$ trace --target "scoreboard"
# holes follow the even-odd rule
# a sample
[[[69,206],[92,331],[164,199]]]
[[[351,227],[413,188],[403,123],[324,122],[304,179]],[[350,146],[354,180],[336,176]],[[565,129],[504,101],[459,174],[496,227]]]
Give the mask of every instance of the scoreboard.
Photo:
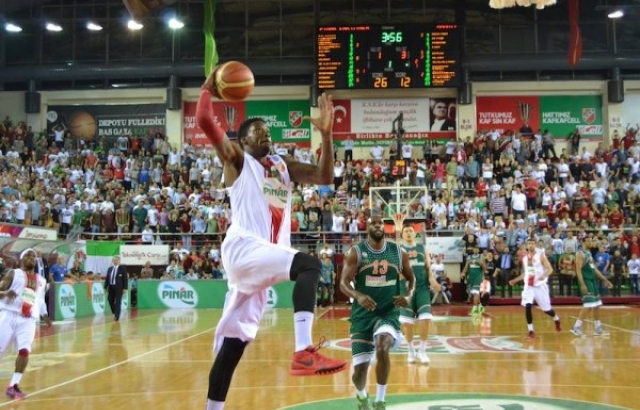
[[[455,87],[460,86],[460,34],[456,24],[443,24],[429,25],[409,24],[401,25],[320,26],[317,33],[317,59],[318,89],[325,90],[416,88]]]

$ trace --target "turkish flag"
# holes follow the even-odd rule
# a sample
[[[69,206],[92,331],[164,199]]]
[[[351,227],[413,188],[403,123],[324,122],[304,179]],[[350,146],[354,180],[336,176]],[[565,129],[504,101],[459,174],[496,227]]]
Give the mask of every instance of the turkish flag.
[[[333,130],[334,134],[340,134],[351,133],[351,100],[336,100],[333,102],[334,106],[334,125]]]

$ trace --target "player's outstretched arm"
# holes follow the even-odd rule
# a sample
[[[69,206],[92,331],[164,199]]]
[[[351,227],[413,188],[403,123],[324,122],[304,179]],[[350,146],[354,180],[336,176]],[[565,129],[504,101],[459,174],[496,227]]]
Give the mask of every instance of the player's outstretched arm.
[[[614,288],[613,287],[613,285],[596,266],[595,271],[595,273],[598,278],[599,279],[603,282],[608,289]]]
[[[544,278],[547,278],[553,274],[554,272],[553,268],[545,254],[541,254],[541,259],[544,269],[545,269]]]
[[[524,272],[521,272],[517,277],[510,280],[509,283],[512,287],[513,286],[517,283],[523,280],[524,278]]]
[[[330,95],[323,93],[318,99],[318,106],[320,113],[317,118],[306,117],[322,135],[322,147],[321,154],[317,165],[306,164],[298,162],[289,157],[285,158],[291,179],[296,182],[323,185],[327,185],[332,183],[333,179],[334,154],[333,153],[333,139],[334,109],[332,99]]]
[[[206,80],[201,89],[200,96],[197,103],[196,114],[196,122],[211,142],[216,150],[218,156],[225,165],[239,161],[239,158],[242,158],[242,152],[239,146],[233,143],[228,139],[224,130],[214,122],[214,114],[211,100],[215,86],[214,76],[215,70]]]

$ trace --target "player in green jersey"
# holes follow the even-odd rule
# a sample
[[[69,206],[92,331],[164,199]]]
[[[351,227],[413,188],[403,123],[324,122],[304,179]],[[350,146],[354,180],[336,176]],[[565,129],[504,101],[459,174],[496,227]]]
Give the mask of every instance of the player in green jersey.
[[[612,283],[599,271],[595,264],[591,253],[583,250],[579,250],[576,254],[576,272],[581,293],[583,306],[571,331],[576,336],[581,337],[585,336],[581,329],[583,316],[588,310],[592,310],[595,328],[594,336],[606,336],[609,334],[603,330],[599,315],[599,308],[602,304],[599,292],[599,287],[597,279],[602,280],[609,289],[613,287]]]
[[[435,292],[439,292],[441,288],[432,272],[429,272],[429,258],[426,254],[425,246],[416,242],[416,234],[413,225],[405,225],[402,229],[403,249],[407,254],[415,276],[416,284],[416,289],[408,307],[400,309],[400,320],[408,345],[408,363],[416,363],[416,350],[413,342],[414,338],[414,325],[417,319],[418,326],[419,342],[417,357],[422,364],[429,364],[430,360],[426,352],[427,342],[432,315],[430,285]],[[403,293],[406,282],[401,280],[401,292]]]
[[[340,281],[341,290],[347,296],[354,299],[350,316],[351,326],[352,359],[354,366],[352,380],[357,390],[358,409],[365,410],[371,409],[366,386],[369,364],[375,354],[377,361],[376,367],[377,389],[376,399],[373,404],[373,410],[386,409],[385,401],[386,389],[390,371],[390,350],[399,343],[401,336],[399,317],[399,308],[408,306],[415,289],[415,279],[408,256],[396,243],[385,240],[383,222],[379,213],[374,212],[368,222],[368,235],[367,240],[355,245],[346,256]],[[406,294],[401,294],[399,282],[401,276],[407,279]]]
[[[467,257],[467,261],[461,275],[461,279],[467,278],[468,293],[473,297],[473,307],[471,312],[472,316],[480,315],[482,312],[480,304],[480,287],[481,285],[487,270],[486,265],[482,256],[479,252],[479,248],[476,244],[473,249],[473,254]]]

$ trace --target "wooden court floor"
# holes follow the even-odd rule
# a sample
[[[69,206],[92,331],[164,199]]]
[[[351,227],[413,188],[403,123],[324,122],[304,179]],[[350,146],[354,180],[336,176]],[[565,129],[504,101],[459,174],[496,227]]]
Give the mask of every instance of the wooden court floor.
[[[602,310],[603,322],[611,335],[607,338],[588,337],[577,340],[569,331],[579,307],[559,307],[564,329],[556,334],[551,319],[536,310],[534,318],[538,338],[532,342],[527,341],[524,313],[520,306],[489,307],[482,320],[474,322],[467,314],[469,308],[462,306],[437,306],[429,346],[431,366],[408,365],[402,348],[392,356],[392,373],[388,389],[390,409],[467,409],[471,410],[572,409],[640,408],[640,307],[609,306]],[[109,315],[58,323],[51,329],[42,329],[36,341],[29,368],[21,385],[30,396],[20,402],[0,398],[0,409],[41,410],[81,409],[85,410],[188,409],[203,410],[212,355],[212,335],[220,310],[135,311],[115,324]],[[356,409],[349,371],[329,376],[309,377],[290,377],[288,369],[293,344],[292,311],[272,310],[266,314],[258,339],[248,349],[237,371],[228,400],[227,409]],[[347,308],[319,309],[314,334],[329,339],[325,352],[336,357],[349,358]],[[14,355],[8,355],[0,359],[0,378],[6,386],[13,370]],[[533,398],[551,398],[578,401],[563,408],[525,402]],[[408,393],[424,395],[410,396],[425,401],[420,405],[392,404]],[[443,397],[450,403],[462,403],[458,406],[430,405],[429,397]],[[493,404],[486,400],[497,394],[515,396]],[[375,380],[371,372],[369,391],[375,393]],[[460,393],[486,394],[491,396],[464,396]],[[463,407],[474,400],[480,405]],[[591,325],[586,323],[586,331],[591,334]],[[454,393],[458,396],[439,396],[445,393]],[[602,404],[592,408],[587,402]]]

